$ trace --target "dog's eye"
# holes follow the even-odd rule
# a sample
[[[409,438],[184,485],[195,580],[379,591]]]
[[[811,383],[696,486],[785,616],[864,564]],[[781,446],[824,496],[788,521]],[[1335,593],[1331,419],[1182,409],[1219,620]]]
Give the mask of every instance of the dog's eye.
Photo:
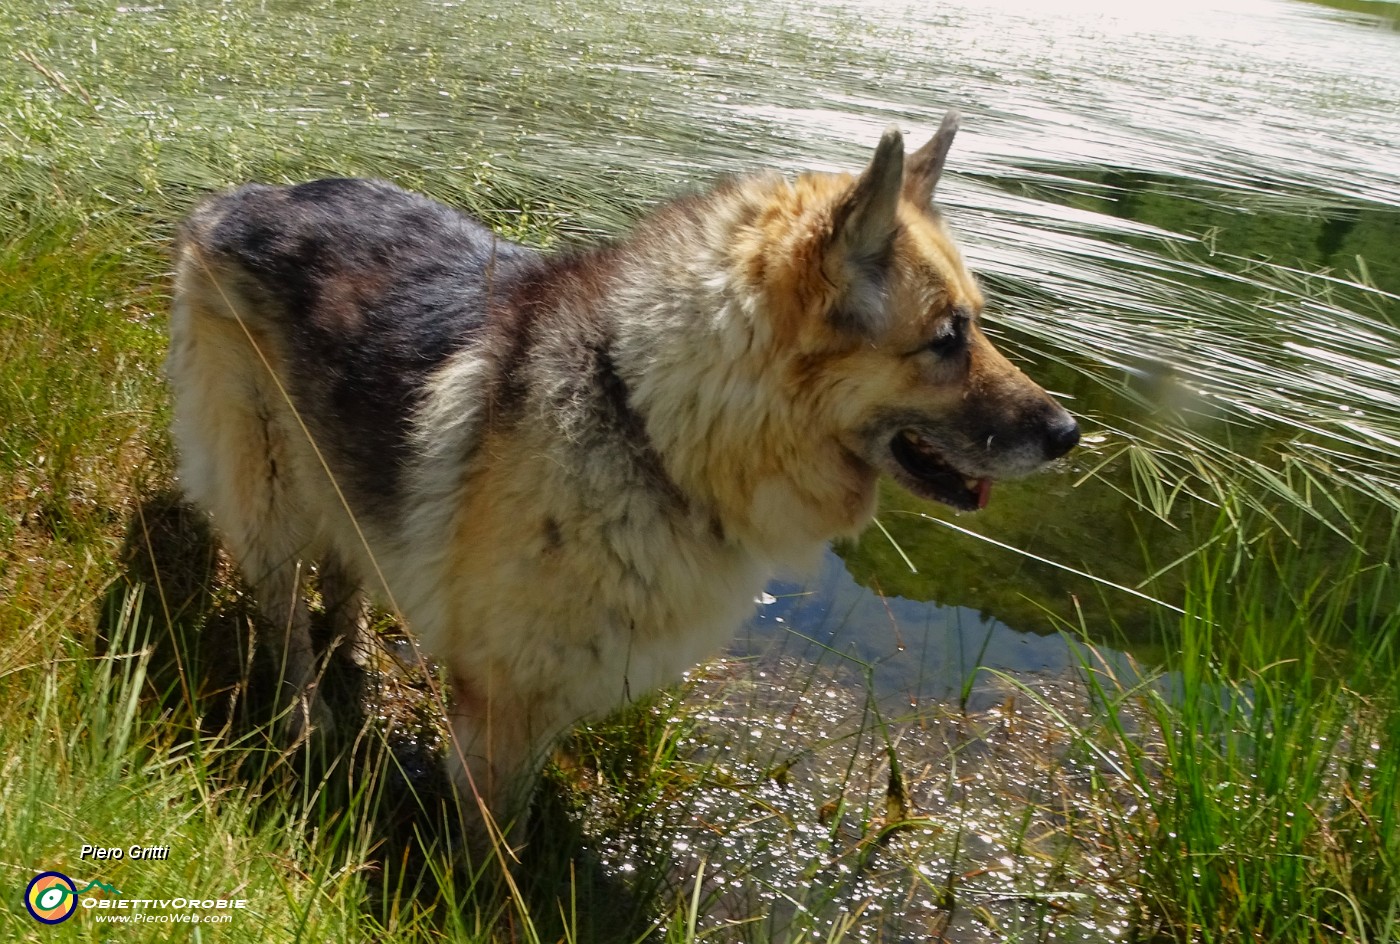
[[[968,317],[963,312],[954,312],[952,316],[942,323],[933,337],[925,346],[925,350],[942,357],[952,356],[958,353],[965,347]]]

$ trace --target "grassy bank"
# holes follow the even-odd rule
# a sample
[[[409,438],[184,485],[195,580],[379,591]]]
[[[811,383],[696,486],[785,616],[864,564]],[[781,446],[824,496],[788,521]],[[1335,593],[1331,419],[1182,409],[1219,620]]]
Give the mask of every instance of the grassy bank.
[[[547,775],[526,866],[511,877],[458,867],[432,801],[435,723],[387,669],[359,708],[368,717],[342,753],[312,763],[281,755],[254,723],[258,687],[239,651],[201,651],[197,630],[212,626],[234,640],[247,622],[237,584],[183,519],[165,554],[141,558],[172,478],[162,361],[170,232],[198,194],[245,179],[292,180],[332,173],[385,175],[483,213],[515,235],[548,244],[568,220],[584,230],[626,218],[657,182],[518,171],[465,120],[449,129],[405,127],[380,117],[388,82],[469,100],[472,88],[437,74],[432,56],[374,61],[355,26],[307,17],[290,37],[265,34],[244,9],[172,11],[168,25],[182,65],[173,67],[154,38],[121,34],[123,14],[94,7],[60,26],[19,4],[0,13],[24,54],[0,66],[0,713],[0,868],[14,893],[0,914],[6,940],[51,940],[18,905],[18,890],[45,868],[112,884],[128,898],[181,895],[246,900],[247,913],[199,931],[202,940],[550,941],[635,940],[880,941],[922,936],[952,940],[1400,941],[1400,522],[1390,479],[1348,460],[1345,479],[1328,479],[1325,458],[1312,465],[1213,451],[1203,464],[1188,430],[1130,458],[1144,516],[1197,492],[1221,514],[1166,555],[1149,545],[1140,575],[1169,571],[1183,614],[1158,607],[1151,617],[1164,664],[1135,666],[1086,640],[1113,637],[1108,619],[1065,628],[1084,654],[1083,677],[979,677],[964,703],[895,708],[870,696],[865,667],[716,663],[682,688],[576,734]],[[62,929],[76,940],[169,941],[170,925],[100,925],[85,909]],[[336,89],[361,83],[301,111],[263,108],[259,90],[285,84]],[[168,860],[97,863],[77,857],[83,842],[170,847]],[[362,77],[320,68],[348,48],[361,55]],[[502,111],[527,110],[535,90],[526,76]],[[1382,340],[1352,353],[1379,362],[1392,355]],[[364,124],[316,119],[365,113]]]
[[[1357,546],[1339,555],[1329,539],[1289,538],[1274,530],[1244,551],[1229,540],[1191,560],[1185,610],[1179,624],[1180,649],[1168,658],[1169,672],[1148,689],[1129,692],[1112,683],[1098,693],[1106,706],[1136,706],[1147,720],[1147,731],[1125,725],[1122,711],[1108,713],[1101,734],[1123,752],[1136,793],[1123,837],[1141,855],[1143,904],[1163,933],[1174,939],[1213,941],[1392,941],[1400,934],[1400,769],[1394,755],[1400,730],[1400,611],[1395,607],[1397,538],[1392,521],[1390,535],[1369,553]],[[1235,537],[1240,523],[1226,521],[1221,532]]]

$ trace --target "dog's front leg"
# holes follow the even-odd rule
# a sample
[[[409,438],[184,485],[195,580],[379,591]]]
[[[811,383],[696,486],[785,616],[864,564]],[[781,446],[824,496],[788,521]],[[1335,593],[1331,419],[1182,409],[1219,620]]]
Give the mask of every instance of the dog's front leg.
[[[502,852],[509,861],[509,848],[518,845],[523,834],[523,822],[549,739],[542,734],[538,708],[527,699],[499,695],[498,687],[457,676],[453,680],[453,703],[449,712],[453,740],[449,747],[449,765],[467,840],[467,849],[475,864],[484,856]]]

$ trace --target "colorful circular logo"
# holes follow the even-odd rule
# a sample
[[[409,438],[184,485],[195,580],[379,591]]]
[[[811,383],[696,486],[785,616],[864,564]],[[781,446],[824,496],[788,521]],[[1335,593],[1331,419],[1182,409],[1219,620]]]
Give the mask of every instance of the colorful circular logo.
[[[48,924],[60,923],[70,917],[77,908],[78,895],[74,882],[63,873],[50,871],[41,873],[30,882],[25,892],[25,905],[32,917],[37,921]]]

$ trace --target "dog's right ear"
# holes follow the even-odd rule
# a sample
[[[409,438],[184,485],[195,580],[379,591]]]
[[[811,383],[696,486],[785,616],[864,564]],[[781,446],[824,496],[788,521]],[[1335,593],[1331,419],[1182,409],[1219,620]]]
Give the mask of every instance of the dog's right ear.
[[[827,278],[840,289],[841,295],[833,312],[837,327],[873,337],[884,331],[888,318],[885,301],[887,274],[897,226],[896,213],[904,178],[904,150],[902,134],[892,125],[882,136],[870,164],[833,209],[823,264]]]

